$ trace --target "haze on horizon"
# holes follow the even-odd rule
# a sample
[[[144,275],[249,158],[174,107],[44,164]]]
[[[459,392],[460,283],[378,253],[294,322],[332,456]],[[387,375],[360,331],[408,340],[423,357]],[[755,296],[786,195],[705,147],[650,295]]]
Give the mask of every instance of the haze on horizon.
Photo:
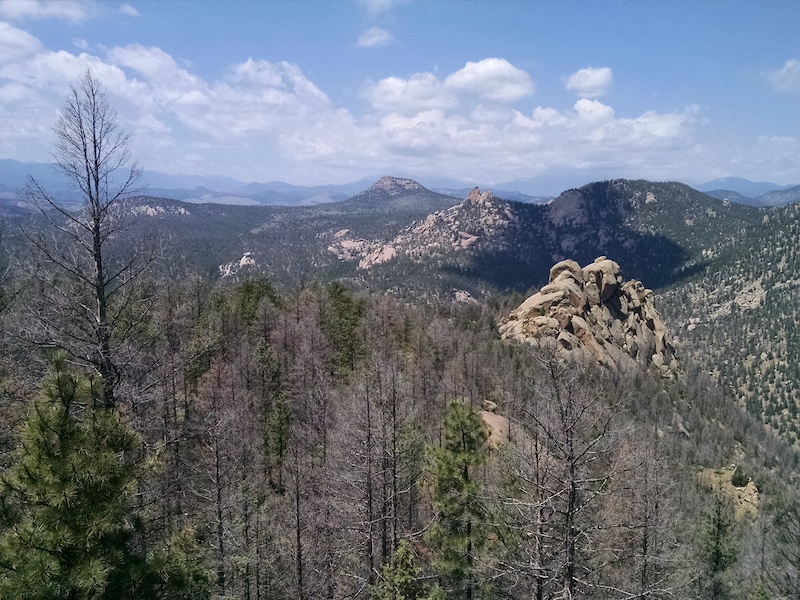
[[[53,146],[52,127],[69,86],[89,68],[102,83],[131,138],[131,151],[145,168],[166,173],[229,176],[245,181],[279,180],[304,185],[348,182],[381,174],[449,177],[488,185],[525,177],[562,189],[591,180],[621,177],[700,182],[729,175],[784,184],[800,182],[800,59],[796,41],[800,4],[787,1],[704,3],[677,1],[654,3],[602,0],[593,3],[376,0],[329,2],[205,2],[140,0],[122,3],[87,0],[0,0],[0,158],[47,163]]]

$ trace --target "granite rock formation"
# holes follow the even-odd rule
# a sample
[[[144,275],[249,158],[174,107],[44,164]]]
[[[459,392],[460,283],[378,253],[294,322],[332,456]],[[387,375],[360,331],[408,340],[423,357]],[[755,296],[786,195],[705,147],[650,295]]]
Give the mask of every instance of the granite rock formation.
[[[520,340],[535,346],[552,346],[567,356],[579,361],[594,361],[614,371],[629,372],[636,369],[657,371],[662,377],[675,378],[682,373],[669,332],[655,308],[653,293],[636,280],[623,281],[618,263],[603,256],[583,268],[573,260],[565,260],[554,265],[550,272],[549,283],[524,301],[499,327],[503,338]]]

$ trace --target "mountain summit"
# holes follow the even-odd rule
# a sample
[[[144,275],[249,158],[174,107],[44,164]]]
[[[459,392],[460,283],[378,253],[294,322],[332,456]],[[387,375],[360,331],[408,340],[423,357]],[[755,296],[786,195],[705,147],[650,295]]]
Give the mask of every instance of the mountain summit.
[[[345,210],[369,210],[381,212],[409,212],[426,211],[430,212],[451,206],[459,201],[453,197],[431,191],[412,179],[383,176],[366,190],[341,203],[341,207]]]
[[[372,185],[367,191],[382,192],[394,197],[425,190],[425,188],[414,180],[389,176],[383,176]]]

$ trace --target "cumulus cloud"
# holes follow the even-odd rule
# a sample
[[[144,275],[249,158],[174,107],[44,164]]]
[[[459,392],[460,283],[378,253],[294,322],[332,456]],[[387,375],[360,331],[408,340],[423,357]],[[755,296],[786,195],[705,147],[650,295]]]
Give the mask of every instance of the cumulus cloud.
[[[372,27],[372,28],[365,30],[359,37],[356,43],[357,46],[363,48],[369,48],[382,47],[390,45],[395,40],[389,31],[379,27]]]
[[[383,79],[369,89],[366,95],[376,109],[382,112],[411,113],[433,109],[454,108],[457,104],[457,98],[444,89],[441,81],[434,74],[427,72],[415,74],[407,79],[392,77]]]
[[[511,65],[507,60],[498,58],[488,58],[477,62],[468,62],[465,67],[447,77],[444,83],[445,88],[476,94],[490,100],[501,102],[512,102],[532,94],[534,90],[533,83],[526,72]]]
[[[602,167],[609,176],[636,176],[685,179],[700,166],[707,170],[713,163],[752,164],[754,171],[762,161],[784,164],[787,174],[800,161],[800,143],[790,138],[764,140],[757,145],[760,152],[737,155],[733,147],[709,148],[699,143],[700,113],[694,106],[661,114],[650,110],[627,116],[595,98],[581,97],[572,106],[521,108],[535,87],[527,73],[501,58],[487,58],[442,76],[427,72],[382,79],[363,90],[369,107],[362,115],[337,105],[294,63],[251,58],[230,66],[219,79],[203,78],[162,49],[135,44],[107,49],[101,57],[87,52],[49,51],[31,34],[7,24],[0,24],[0,155],[25,160],[48,160],[52,145],[51,129],[69,85],[89,68],[104,85],[132,141],[132,152],[147,166],[170,171],[222,173],[252,180],[280,179],[308,183],[352,180],[375,172],[433,174],[489,181],[531,175],[550,169],[572,170]]]
[[[461,69],[441,80],[430,72],[417,73],[406,79],[395,77],[386,78],[368,87],[365,95],[375,109],[382,112],[395,112],[406,114],[433,109],[453,109],[462,104],[466,105],[476,99],[480,102],[509,103],[533,93],[533,84],[527,73],[515,67],[503,59],[489,58],[478,62],[469,62]]]
[[[778,92],[800,93],[800,61],[793,58],[786,61],[781,69],[769,72],[765,74],[766,78]]]
[[[128,3],[124,3],[119,6],[119,12],[127,16],[134,17],[140,17],[141,13],[134,7]]]
[[[4,0],[0,5],[0,17],[11,20],[35,19],[52,18],[65,20],[74,23],[82,22],[94,14],[95,10],[92,2],[76,0]]]
[[[128,68],[149,82],[161,96],[171,97],[176,91],[182,93],[194,88],[200,84],[200,80],[179,65],[171,55],[156,47],[146,47],[139,44],[133,44],[123,47],[116,47],[109,50],[107,58],[110,63],[120,67]]]
[[[42,46],[39,40],[27,32],[4,22],[0,22],[0,65],[11,63],[17,63],[29,57],[34,55],[42,50]]]
[[[596,98],[606,94],[612,82],[612,70],[608,67],[597,68],[590,67],[581,69],[569,76],[566,83],[565,89],[576,92],[581,98]]]

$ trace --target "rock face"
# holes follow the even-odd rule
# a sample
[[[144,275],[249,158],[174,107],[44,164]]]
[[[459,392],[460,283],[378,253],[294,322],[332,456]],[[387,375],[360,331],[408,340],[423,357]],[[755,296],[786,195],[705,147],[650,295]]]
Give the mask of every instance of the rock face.
[[[554,265],[550,272],[549,283],[524,301],[499,327],[503,338],[522,340],[535,346],[552,346],[571,358],[581,361],[595,361],[615,371],[629,372],[634,369],[655,370],[665,377],[672,378],[679,376],[682,371],[675,357],[673,344],[667,328],[656,311],[652,292],[636,280],[624,281],[617,263],[602,256],[582,269],[574,260],[565,260]]]
[[[421,261],[432,256],[453,251],[463,251],[480,244],[482,240],[491,240],[498,248],[503,242],[502,233],[516,224],[517,217],[509,202],[497,199],[490,191],[481,192],[478,188],[474,188],[464,201],[447,209],[434,212],[421,221],[406,227],[390,241],[350,239],[348,230],[342,230],[334,234],[328,250],[338,256],[340,260],[358,260],[359,269],[366,270],[399,257],[405,257],[415,261]],[[396,180],[391,180],[392,189],[397,188]],[[399,180],[410,184],[416,183],[410,180]],[[374,187],[389,178],[382,178]]]

